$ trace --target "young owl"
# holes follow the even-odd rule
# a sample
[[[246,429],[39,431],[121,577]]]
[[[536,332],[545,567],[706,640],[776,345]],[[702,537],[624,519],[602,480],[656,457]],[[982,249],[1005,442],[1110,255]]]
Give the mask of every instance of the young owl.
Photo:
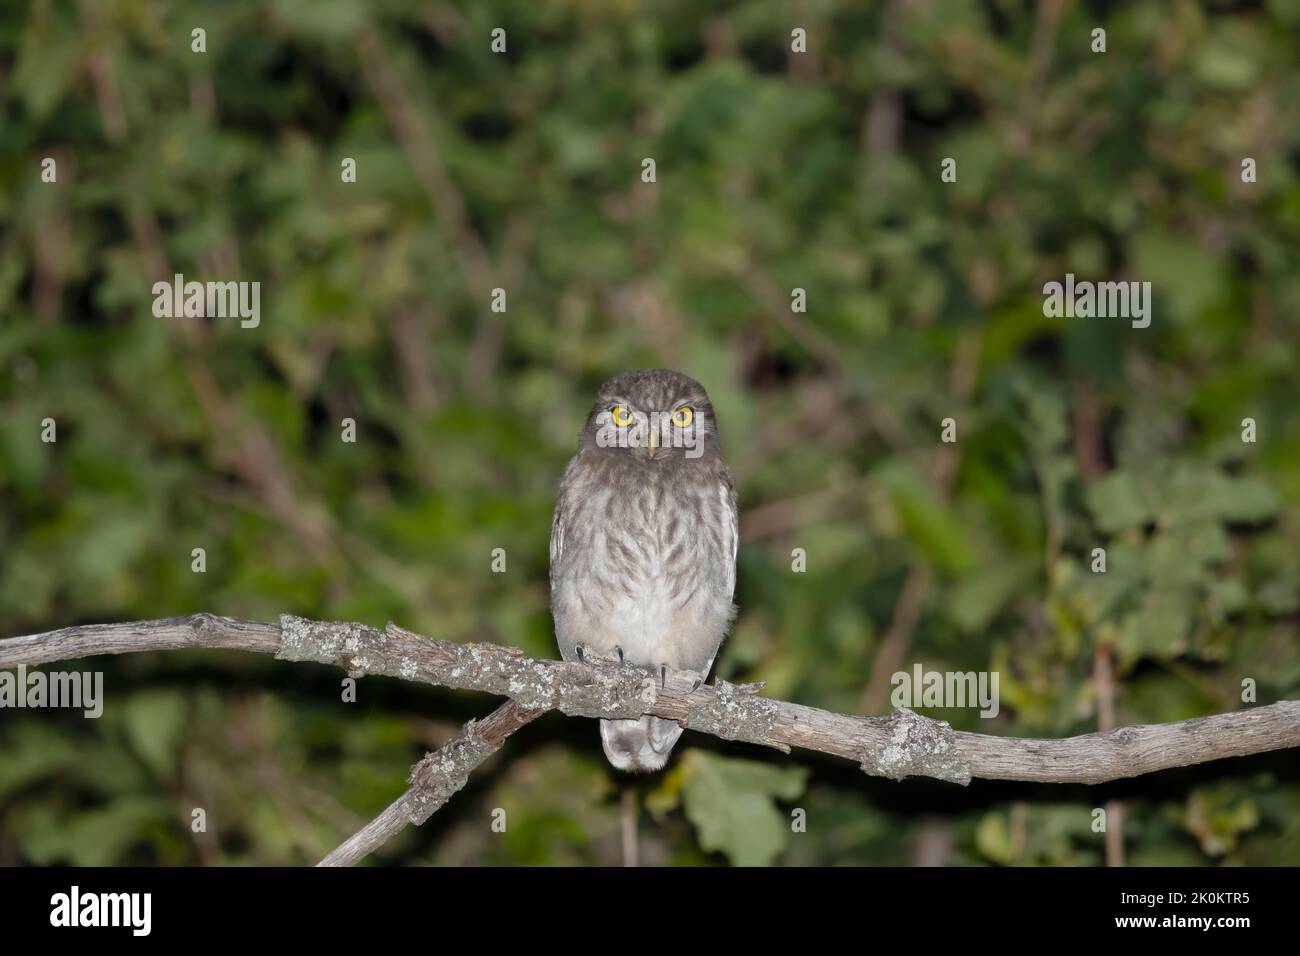
[[[738,536],[736,494],[721,454],[712,407],[703,386],[683,374],[668,370],[637,370],[620,375],[602,386],[579,438],[579,450],[567,466],[557,496],[550,542],[551,602],[560,654],[567,660],[583,660],[585,655],[649,666],[662,676],[669,670],[693,672],[701,682],[707,674],[734,615],[733,597]],[[600,720],[603,749],[612,766],[625,771],[654,771],[663,767],[682,730],[674,721],[647,715],[633,720]]]

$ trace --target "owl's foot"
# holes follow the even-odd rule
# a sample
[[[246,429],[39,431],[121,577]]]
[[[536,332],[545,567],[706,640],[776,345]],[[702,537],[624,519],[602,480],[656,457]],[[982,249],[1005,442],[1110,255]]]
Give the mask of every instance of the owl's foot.
[[[586,653],[587,649],[586,645],[580,644],[575,644],[575,651],[577,659],[579,663],[587,663]],[[617,656],[617,661],[620,666],[625,664],[625,657],[623,647],[615,645],[614,650]],[[605,664],[611,663],[610,659],[602,654],[598,654],[592,661],[593,665],[598,666]]]
[[[685,670],[678,673],[683,674],[690,677],[690,692],[698,691],[700,685],[705,683],[705,676],[698,671]],[[659,668],[659,689],[667,688],[668,683],[668,665],[665,663],[660,663]]]
[[[679,673],[693,677],[690,693],[694,693],[704,682],[706,674],[691,670],[684,670]],[[667,664],[661,664],[660,669],[661,689],[666,688],[666,680],[668,669]]]

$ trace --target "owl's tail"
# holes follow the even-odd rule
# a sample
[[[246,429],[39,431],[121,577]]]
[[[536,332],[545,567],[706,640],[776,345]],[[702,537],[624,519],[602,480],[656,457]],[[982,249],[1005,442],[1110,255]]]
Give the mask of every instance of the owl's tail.
[[[612,765],[617,769],[629,772],[650,772],[659,770],[666,764],[669,754],[683,730],[675,721],[646,714],[638,719],[600,720],[600,730],[604,752]]]

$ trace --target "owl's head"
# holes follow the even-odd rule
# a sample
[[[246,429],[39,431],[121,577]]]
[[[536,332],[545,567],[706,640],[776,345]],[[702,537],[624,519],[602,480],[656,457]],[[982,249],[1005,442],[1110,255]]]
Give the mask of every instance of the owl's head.
[[[650,463],[679,459],[694,460],[718,455],[719,449],[712,405],[704,388],[691,378],[672,369],[631,370],[608,381],[600,389],[580,437],[580,447],[610,454],[623,454]]]

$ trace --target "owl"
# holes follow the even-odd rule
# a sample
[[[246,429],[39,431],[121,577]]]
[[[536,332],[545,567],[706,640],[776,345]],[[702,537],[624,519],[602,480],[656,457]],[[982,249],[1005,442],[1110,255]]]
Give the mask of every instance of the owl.
[[[559,650],[566,661],[595,657],[651,667],[663,680],[669,670],[691,672],[700,683],[706,676],[735,614],[733,600],[738,534],[736,494],[722,456],[713,408],[703,387],[682,373],[660,369],[630,371],[603,384],[579,436],[578,451],[566,468],[557,494],[550,541],[551,604]],[[600,731],[604,752],[615,769],[652,772],[663,767],[683,729],[674,721],[647,715],[638,719],[600,720]]]

